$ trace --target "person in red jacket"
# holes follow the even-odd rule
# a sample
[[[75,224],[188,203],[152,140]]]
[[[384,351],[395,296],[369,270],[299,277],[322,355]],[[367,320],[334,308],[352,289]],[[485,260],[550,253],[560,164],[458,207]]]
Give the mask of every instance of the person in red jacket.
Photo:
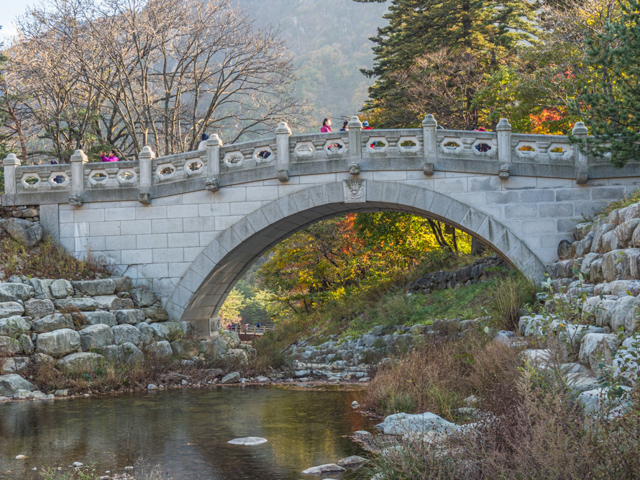
[[[323,121],[323,125],[321,128],[321,133],[330,133],[332,132],[331,125],[331,121],[329,118],[325,118]]]
[[[111,149],[108,155],[109,156],[105,156],[104,152],[100,152],[101,161],[104,162],[116,162],[119,160],[116,154],[115,150]]]
[[[368,121],[364,121],[362,124],[363,126],[363,130],[371,130],[374,128],[370,126]]]

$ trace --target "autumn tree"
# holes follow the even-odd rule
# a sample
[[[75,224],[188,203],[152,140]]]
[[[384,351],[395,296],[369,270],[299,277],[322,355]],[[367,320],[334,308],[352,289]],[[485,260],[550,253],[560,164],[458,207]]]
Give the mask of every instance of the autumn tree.
[[[228,0],[206,0],[199,2],[184,2],[180,0],[111,0],[103,2],[88,0],[47,0],[44,4],[31,8],[19,23],[17,40],[5,51],[9,59],[8,92],[22,95],[21,116],[37,127],[37,136],[49,140],[54,155],[65,159],[73,149],[81,148],[88,151],[115,145],[126,159],[134,159],[143,146],[150,145],[160,156],[195,149],[203,132],[216,130],[227,143],[269,131],[284,117],[294,121],[302,106],[293,95],[294,71],[285,47],[274,28],[258,26]]]

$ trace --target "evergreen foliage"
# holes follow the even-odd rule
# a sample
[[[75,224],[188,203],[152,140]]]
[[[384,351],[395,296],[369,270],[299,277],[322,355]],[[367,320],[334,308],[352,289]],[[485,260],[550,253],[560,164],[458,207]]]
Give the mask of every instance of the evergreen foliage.
[[[580,98],[572,102],[573,109],[580,113],[594,138],[587,140],[573,139],[580,143],[582,147],[592,151],[595,155],[609,155],[614,166],[621,167],[630,161],[640,159],[640,2],[636,0],[626,0],[619,3],[621,15],[608,21],[603,33],[588,37],[586,41],[589,65],[598,81],[585,86]]]
[[[365,75],[376,77],[376,81],[369,91],[370,98],[364,107],[379,128],[418,126],[425,113],[436,113],[448,128],[475,128],[480,115],[479,109],[473,99],[482,88],[485,75],[489,74],[514,55],[516,46],[525,41],[534,43],[534,13],[538,3],[521,0],[504,0],[492,2],[481,0],[471,1],[393,0],[385,17],[389,23],[378,30],[377,36],[371,39],[374,43],[375,64],[372,69],[363,71]],[[440,108],[437,91],[425,96],[422,102],[413,100],[420,98],[419,92],[410,91],[415,85],[430,84],[432,76],[447,94],[449,110]],[[455,115],[456,111],[468,112],[467,116]],[[376,2],[379,0],[354,0],[362,2]],[[446,115],[453,110],[454,115]]]

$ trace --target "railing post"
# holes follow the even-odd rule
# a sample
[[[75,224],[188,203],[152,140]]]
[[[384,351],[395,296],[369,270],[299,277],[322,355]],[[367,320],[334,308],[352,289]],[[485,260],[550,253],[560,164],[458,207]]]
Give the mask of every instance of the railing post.
[[[291,134],[291,130],[286,122],[280,122],[275,132],[276,138],[276,166],[278,179],[282,182],[288,182],[289,180],[290,157],[289,150],[289,141]]]
[[[222,146],[222,142],[217,134],[213,134],[207,139],[206,150],[207,177],[205,182],[205,186],[208,191],[214,192],[219,190],[220,158],[220,147]]]
[[[3,161],[4,177],[4,191],[5,195],[17,195],[16,172],[16,167],[22,165],[20,161],[14,153],[9,153]],[[13,199],[11,203],[16,203]]]
[[[434,174],[434,167],[437,160],[438,153],[437,144],[437,122],[433,114],[427,114],[422,122],[423,132],[423,149],[425,160],[423,167],[423,171],[425,175],[430,176]]]
[[[582,185],[586,184],[588,179],[588,155],[581,149],[579,144],[574,144],[574,155],[576,159],[576,180],[577,184]],[[586,141],[588,134],[588,129],[582,121],[576,122],[572,131],[572,135]]]
[[[148,205],[151,203],[151,191],[153,182],[152,167],[152,161],[155,157],[155,154],[149,146],[144,146],[138,156],[139,160],[139,194],[138,199],[141,204]]]
[[[498,159],[500,164],[499,175],[500,179],[508,179],[510,175],[511,153],[511,135],[512,127],[506,118],[501,118],[496,126],[498,147]]]
[[[362,123],[358,116],[352,116],[348,123],[348,146],[349,156],[354,162],[362,157]]]
[[[88,162],[88,158],[82,150],[76,150],[70,159],[71,164],[72,190],[69,200],[69,204],[75,206],[83,206],[84,179],[84,164]]]

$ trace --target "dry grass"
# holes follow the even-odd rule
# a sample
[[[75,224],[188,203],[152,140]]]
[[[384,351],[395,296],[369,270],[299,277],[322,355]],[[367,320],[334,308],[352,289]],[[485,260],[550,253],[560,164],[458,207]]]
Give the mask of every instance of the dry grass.
[[[559,377],[528,370],[511,379],[514,390],[513,395],[503,398],[509,408],[503,408],[501,414],[480,423],[474,434],[457,437],[436,447],[419,440],[403,440],[393,446],[383,445],[384,454],[373,455],[371,473],[381,473],[383,477],[396,480],[467,479],[473,480],[496,479],[548,479],[552,480],[585,479],[639,478],[640,469],[640,395],[636,392],[632,409],[625,417],[610,419],[604,416],[586,421],[580,408]]]
[[[72,280],[93,279],[98,274],[105,276],[111,275],[107,267],[96,262],[89,253],[86,260],[78,260],[70,254],[61,246],[47,237],[36,247],[30,248],[10,238],[0,238],[0,259],[1,269],[4,274],[4,278],[14,275],[22,275],[40,278],[61,278]]]
[[[494,299],[494,313],[495,311],[494,321],[501,330],[518,331],[519,312],[520,308],[526,303],[531,303],[535,298],[535,285],[520,275],[509,275],[499,279],[496,287]]]
[[[484,339],[470,334],[465,339],[457,341],[433,340],[417,348],[391,366],[380,368],[368,389],[364,401],[366,406],[382,414],[401,412],[433,412],[449,420],[456,420],[458,416],[455,410],[463,406],[463,400],[471,394],[479,396],[488,406],[493,405],[496,397],[503,399],[512,393],[512,383],[520,364],[516,352],[500,343],[489,343]]]

